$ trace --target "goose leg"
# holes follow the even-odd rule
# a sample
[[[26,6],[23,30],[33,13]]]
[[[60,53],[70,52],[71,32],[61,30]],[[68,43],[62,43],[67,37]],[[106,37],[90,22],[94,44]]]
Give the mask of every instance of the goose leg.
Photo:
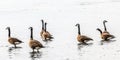
[[[17,48],[15,43],[14,46],[16,48]]]
[[[34,49],[32,49],[33,51],[34,53]]]
[[[39,49],[37,49],[38,54],[39,53]]]
[[[82,43],[86,45],[88,45],[85,41],[84,39],[82,42]]]
[[[45,41],[47,41],[47,38],[45,36]]]
[[[108,41],[107,37],[106,39],[105,37],[105,41]]]

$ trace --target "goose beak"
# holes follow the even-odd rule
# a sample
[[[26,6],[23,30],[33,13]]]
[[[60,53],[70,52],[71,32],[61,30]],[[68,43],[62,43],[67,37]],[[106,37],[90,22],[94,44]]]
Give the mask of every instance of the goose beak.
[[[6,27],[6,30],[10,28],[11,27]]]
[[[5,28],[6,31],[8,28]]]
[[[100,30],[98,27],[96,30]]]
[[[100,28],[95,29],[98,30]]]
[[[109,22],[106,20],[104,20],[104,22]]]
[[[40,20],[43,21],[43,19]]]
[[[75,26],[79,25],[78,22]]]
[[[27,28],[29,29],[33,28],[31,27]]]
[[[44,23],[47,24],[47,22]]]
[[[77,25],[78,24],[74,25],[77,26]]]

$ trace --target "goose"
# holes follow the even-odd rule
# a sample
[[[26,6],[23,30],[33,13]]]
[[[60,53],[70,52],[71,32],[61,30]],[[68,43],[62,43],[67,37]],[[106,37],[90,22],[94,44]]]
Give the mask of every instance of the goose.
[[[110,34],[107,30],[105,23],[108,21],[104,20],[103,23],[104,27],[104,31],[102,32],[103,31],[99,28],[96,29],[100,32],[101,35],[101,38],[106,41],[111,39],[115,38],[115,36]]]
[[[81,35],[80,28],[80,24],[76,24],[77,27],[78,25],[78,34],[77,38],[78,42],[85,43],[88,41],[93,40],[93,39],[84,35]]]
[[[40,48],[43,48],[43,45],[38,41],[33,39],[33,27],[29,27],[30,31],[31,31],[29,44],[30,47],[33,51],[34,52],[35,48],[38,52]]]
[[[47,31],[47,23],[45,21],[45,28],[43,33],[42,36],[44,39],[44,40],[48,40],[53,39],[52,35]]]
[[[43,39],[43,35],[42,37],[43,32],[45,32],[44,26],[44,22],[45,21],[41,20],[42,24],[42,29],[40,33],[41,38]]]
[[[14,45],[15,48],[17,48],[16,44],[17,45],[23,43],[22,41],[16,38],[11,37],[11,32],[10,27],[7,27],[6,30],[8,30],[8,42],[13,45]]]

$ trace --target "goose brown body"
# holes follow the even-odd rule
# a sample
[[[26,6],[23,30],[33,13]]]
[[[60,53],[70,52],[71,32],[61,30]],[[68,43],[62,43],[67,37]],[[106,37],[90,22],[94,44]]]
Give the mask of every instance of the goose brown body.
[[[34,49],[37,49],[37,51],[44,46],[38,41],[36,40],[31,40],[29,41],[29,45],[33,50],[34,53]]]
[[[85,43],[86,42],[90,40],[94,40],[92,38],[82,35],[78,35],[77,38],[78,41],[81,42]]]
[[[77,27],[78,25],[78,34],[77,38],[78,42],[86,43],[88,41],[93,40],[93,39],[84,35],[81,35],[80,28],[80,24],[76,24]]]
[[[47,26],[46,28],[47,23],[45,23],[44,31],[43,29],[42,32],[42,36],[43,40],[49,40],[53,38],[51,34],[47,31]]]
[[[49,39],[53,38],[51,34],[47,31],[45,32],[43,32],[42,36],[44,40],[51,40]]]
[[[115,38],[116,37],[108,32],[105,24],[107,21],[105,19],[103,22],[104,27],[104,31],[102,33],[102,30],[98,28],[97,29],[100,33],[101,34],[101,38],[104,40],[107,40]]]
[[[101,37],[103,40],[107,40],[115,38],[115,36],[110,34],[109,32],[104,32],[106,31],[102,32],[103,31],[98,28],[97,29],[99,32],[100,30]]]
[[[8,42],[13,45],[14,45],[15,49],[17,47],[15,46],[21,43],[24,43],[22,41],[16,38],[11,37],[11,34],[10,27],[5,28],[8,29]]]
[[[34,49],[38,50],[37,51],[44,46],[38,41],[33,39],[33,28],[32,27],[28,28],[31,30],[30,41],[29,40],[29,45],[32,49],[34,53]]]
[[[22,43],[22,41],[18,40],[20,39],[10,37],[8,40],[9,43],[16,45]]]

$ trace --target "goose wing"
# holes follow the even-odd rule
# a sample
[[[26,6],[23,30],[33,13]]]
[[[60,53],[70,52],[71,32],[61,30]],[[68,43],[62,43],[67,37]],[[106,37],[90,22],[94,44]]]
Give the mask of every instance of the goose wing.
[[[111,39],[115,38],[115,36],[110,34],[111,33],[103,33],[102,36],[103,39]]]
[[[9,42],[13,44],[17,44],[24,43],[22,41],[16,38],[9,38]]]
[[[83,35],[81,37],[82,40],[93,40],[93,39],[87,36]]]
[[[39,41],[35,40],[31,40],[30,42],[30,46],[33,47],[43,47],[43,46]]]
[[[107,35],[109,36],[108,39],[112,39],[116,37],[113,35]]]

